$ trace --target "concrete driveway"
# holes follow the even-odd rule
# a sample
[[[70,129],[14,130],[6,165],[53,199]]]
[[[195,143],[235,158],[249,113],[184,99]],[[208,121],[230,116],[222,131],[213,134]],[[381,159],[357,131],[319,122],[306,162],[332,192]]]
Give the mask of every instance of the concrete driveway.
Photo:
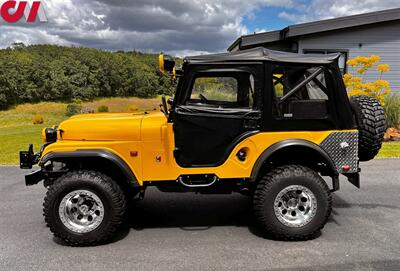
[[[319,237],[313,240],[304,242],[286,242],[263,239],[254,225],[251,215],[250,200],[242,195],[222,195],[168,194],[159,192],[155,189],[148,190],[144,201],[139,202],[131,212],[131,221],[110,244],[96,247],[76,248],[65,246],[53,237],[44,223],[42,215],[42,201],[46,191],[41,184],[33,187],[25,187],[23,177],[25,172],[15,167],[0,167],[0,270],[181,270],[322,270],[400,270],[400,159],[384,159],[362,164],[362,189],[358,190],[342,178],[340,191],[335,194],[333,214]]]

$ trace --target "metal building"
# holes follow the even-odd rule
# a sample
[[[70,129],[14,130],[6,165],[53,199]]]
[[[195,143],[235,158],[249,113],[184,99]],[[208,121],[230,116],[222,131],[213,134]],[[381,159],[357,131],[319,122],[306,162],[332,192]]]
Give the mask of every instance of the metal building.
[[[342,55],[339,65],[343,72],[352,72],[351,68],[346,65],[347,59],[359,56],[379,55],[382,59],[381,63],[388,63],[391,67],[391,71],[384,75],[384,79],[390,81],[393,92],[400,92],[400,8],[331,19],[294,25],[289,26],[281,30],[243,36],[238,38],[227,50],[234,51],[263,46],[270,49],[301,53],[313,53],[324,54],[334,52],[340,52]],[[367,80],[375,80],[379,77],[379,73],[371,70],[367,72],[364,76]]]

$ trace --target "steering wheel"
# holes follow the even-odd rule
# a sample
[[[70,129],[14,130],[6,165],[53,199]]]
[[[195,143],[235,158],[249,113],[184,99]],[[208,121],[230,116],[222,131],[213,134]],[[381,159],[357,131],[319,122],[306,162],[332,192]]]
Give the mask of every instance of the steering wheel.
[[[199,94],[199,96],[200,100],[204,103],[208,103],[208,99],[202,94]]]
[[[167,103],[166,96],[164,95],[162,95],[162,110],[161,110],[165,115],[167,118],[169,114]]]

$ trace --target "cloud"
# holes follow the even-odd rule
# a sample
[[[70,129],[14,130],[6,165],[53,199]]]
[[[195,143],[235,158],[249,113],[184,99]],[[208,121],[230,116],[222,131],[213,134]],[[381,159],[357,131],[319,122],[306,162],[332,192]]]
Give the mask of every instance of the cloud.
[[[243,17],[257,21],[256,14],[263,14],[260,10],[270,7],[279,7],[285,10],[277,16],[296,23],[361,13],[388,8],[400,7],[400,1],[396,0],[249,0],[138,0],[131,1],[123,0],[41,0],[45,5],[45,11],[48,18],[48,23],[28,24],[22,21],[17,24],[13,25],[0,22],[0,47],[6,47],[15,42],[23,42],[27,44],[49,43],[54,44],[93,47],[110,50],[137,50],[149,52],[156,52],[163,51],[179,55],[224,51],[238,36],[252,32],[259,32],[269,28],[268,25],[249,30],[244,23]]]
[[[45,0],[45,7],[48,23],[31,25],[21,22],[16,25],[0,24],[0,47],[6,47],[17,41],[29,44],[46,43],[94,47],[111,50],[137,50],[153,52],[166,51],[178,54],[185,53],[198,53],[224,51],[238,36],[248,33],[248,30],[242,21],[243,16],[250,15],[255,9],[271,6],[290,7],[294,5],[294,0],[194,0],[190,1],[178,0],[137,0],[133,1],[115,0]]]
[[[21,42],[25,44],[50,44],[67,45],[65,46],[74,45],[79,45],[68,41],[57,35],[50,34],[45,30],[38,28],[28,28],[16,26],[4,26],[4,25],[0,27],[0,46],[4,48],[10,45],[15,42],[19,43]]]
[[[400,7],[400,0],[351,0],[353,1],[345,0],[311,0],[308,5],[296,5],[293,12],[284,11],[279,14],[279,17],[296,23],[306,22],[352,15],[366,13],[381,10],[396,8]]]

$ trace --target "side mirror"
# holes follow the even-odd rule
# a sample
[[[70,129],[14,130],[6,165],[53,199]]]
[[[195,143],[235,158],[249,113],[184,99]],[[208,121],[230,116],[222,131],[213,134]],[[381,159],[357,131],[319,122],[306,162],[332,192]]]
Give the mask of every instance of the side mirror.
[[[159,68],[162,73],[166,72],[170,73],[174,73],[175,67],[175,61],[172,56],[168,55],[164,55],[162,52],[159,56]]]
[[[167,101],[168,105],[172,106],[173,104],[173,100],[174,102],[173,98],[169,98]]]

